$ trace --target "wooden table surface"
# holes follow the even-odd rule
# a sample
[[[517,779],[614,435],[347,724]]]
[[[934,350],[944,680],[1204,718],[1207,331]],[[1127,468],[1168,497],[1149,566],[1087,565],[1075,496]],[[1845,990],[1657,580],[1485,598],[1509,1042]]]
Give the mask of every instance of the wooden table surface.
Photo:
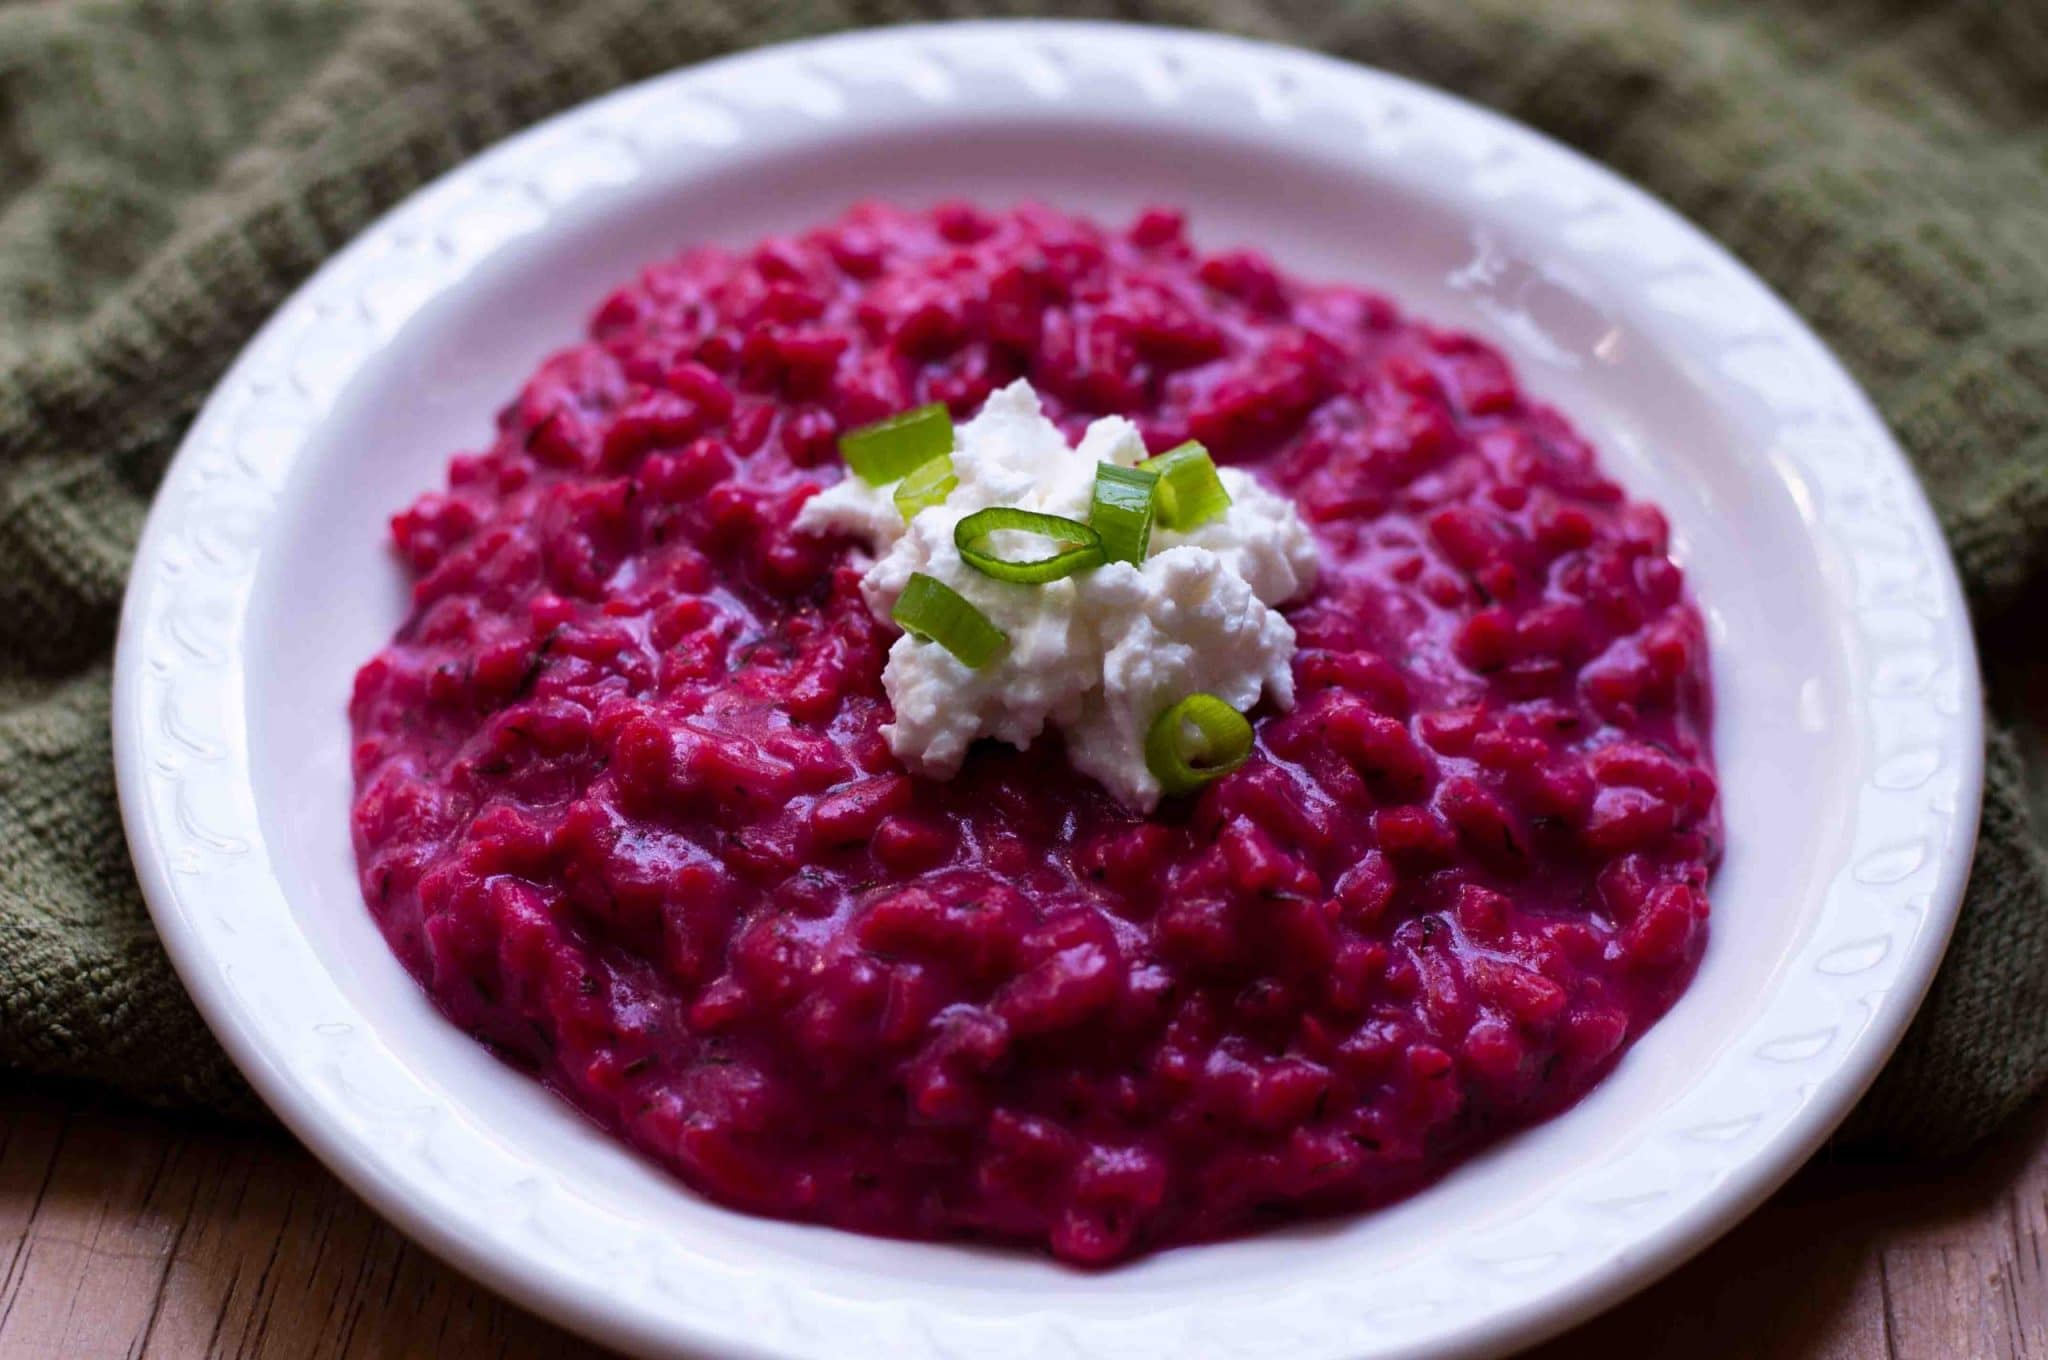
[[[0,1090],[0,1358],[258,1356],[305,1360],[347,1356],[522,1357],[592,1355],[593,1349],[471,1284],[391,1231],[283,1132],[138,1111],[87,1093],[18,1084]],[[2048,1104],[2041,1105],[1965,1163],[1944,1167],[1855,1164],[1823,1157],[1734,1233],[1645,1294],[1535,1354],[1543,1360],[1607,1356],[1787,1360],[2048,1358]]]

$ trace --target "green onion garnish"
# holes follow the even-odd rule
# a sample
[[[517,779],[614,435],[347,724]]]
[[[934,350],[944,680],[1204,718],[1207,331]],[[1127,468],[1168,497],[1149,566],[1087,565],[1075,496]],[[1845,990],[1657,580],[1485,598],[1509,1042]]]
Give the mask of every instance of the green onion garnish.
[[[1244,764],[1252,748],[1252,728],[1244,717],[1215,695],[1200,692],[1187,696],[1161,712],[1149,728],[1145,744],[1146,764],[1167,794],[1186,794]]]
[[[1105,559],[1102,537],[1093,527],[1068,518],[1009,507],[990,507],[964,517],[956,526],[955,543],[962,560],[984,574],[1003,581],[1021,584],[1044,584],[1102,564]],[[1034,533],[1071,546],[1046,557],[1015,562],[997,557],[984,546],[991,534],[1007,530]]]
[[[1147,555],[1154,514],[1155,489],[1160,485],[1160,475],[1155,472],[1105,463],[1097,464],[1090,523],[1099,532],[1107,561],[1141,564]]]
[[[924,509],[942,503],[958,483],[950,457],[940,457],[929,461],[904,476],[894,492],[894,502],[906,523]]]
[[[943,403],[932,403],[843,434],[838,441],[841,455],[850,468],[870,485],[881,486],[898,480],[927,463],[950,454],[953,447],[953,429],[948,409]]]
[[[1160,480],[1157,496],[1159,522],[1169,529],[1180,531],[1191,530],[1223,514],[1231,504],[1231,498],[1223,486],[1211,457],[1201,443],[1189,441],[1163,454],[1140,463],[1139,468],[1156,472]]]
[[[1008,637],[971,603],[939,580],[922,573],[912,573],[890,613],[893,620],[913,637],[939,644],[970,669],[979,669],[1006,647]]]

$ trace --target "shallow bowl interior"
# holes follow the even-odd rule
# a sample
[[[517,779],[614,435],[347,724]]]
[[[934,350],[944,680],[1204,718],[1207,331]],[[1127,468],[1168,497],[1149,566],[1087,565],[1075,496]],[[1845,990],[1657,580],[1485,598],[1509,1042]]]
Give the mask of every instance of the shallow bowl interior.
[[[917,205],[950,196],[1003,205],[1031,196],[1120,223],[1149,201],[1183,206],[1202,246],[1257,245],[1302,277],[1353,280],[1383,289],[1418,315],[1478,331],[1506,347],[1530,389],[1570,414],[1632,491],[1664,506],[1714,639],[1718,754],[1726,792],[1730,854],[1713,887],[1713,947],[1694,989],[1592,1100],[1401,1208],[1306,1234],[1377,1252],[1412,1248],[1418,1229],[1455,1235],[1604,1150],[1595,1128],[1626,1129],[1633,1111],[1670,1097],[1727,1036],[1713,1018],[1751,1006],[1799,933],[1834,849],[1828,824],[1787,826],[1783,809],[1838,806],[1854,789],[1835,722],[1849,648],[1825,618],[1815,551],[1781,471],[1630,309],[1630,299],[1573,283],[1521,248],[1512,223],[1476,223],[1412,186],[1243,138],[1157,129],[1087,134],[1051,119],[1036,125],[855,138],[827,137],[706,179],[655,174],[581,212],[574,226],[487,264],[471,287],[414,317],[349,388],[286,492],[251,625],[250,715],[264,828],[297,916],[372,1014],[388,1015],[402,1051],[460,1098],[519,1106],[525,1139],[556,1143],[614,1194],[670,1200],[679,1228],[733,1235],[872,1277],[868,1286],[942,1270],[999,1291],[1030,1275],[1085,1293],[1200,1286],[1261,1289],[1261,1270],[1289,1267],[1262,1243],[1171,1252],[1104,1278],[1076,1277],[1035,1258],[863,1241],[711,1210],[637,1159],[612,1152],[571,1113],[440,1023],[369,924],[349,868],[346,701],[352,670],[377,651],[404,617],[404,582],[388,546],[387,518],[420,492],[440,486],[449,454],[489,446],[492,416],[549,350],[573,342],[597,300],[644,265],[701,240],[737,246],[828,219],[864,195]]]

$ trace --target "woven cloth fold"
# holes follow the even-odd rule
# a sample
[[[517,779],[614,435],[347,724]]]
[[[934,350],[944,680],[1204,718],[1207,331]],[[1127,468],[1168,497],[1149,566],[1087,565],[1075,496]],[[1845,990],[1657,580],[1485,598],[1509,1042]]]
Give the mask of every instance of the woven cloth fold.
[[[736,49],[849,26],[1017,12],[1010,0],[606,0],[553,4],[528,0],[118,0],[0,3],[0,1065],[102,1082],[155,1102],[254,1108],[171,973],[140,904],[117,819],[108,735],[109,655],[124,574],[154,484],[196,406],[255,327],[327,255],[401,196],[504,134],[619,83]],[[2039,835],[2044,643],[2027,619],[2048,596],[2048,0],[1461,0],[1081,0],[1031,11],[1209,27],[1316,48],[1436,83],[1547,131],[1642,183],[1737,251],[1812,322],[1866,385],[1914,458],[1961,563],[1985,654],[1994,722],[1983,838],[1960,928],[1925,1010],[1844,1137],[1913,1154],[1955,1151],[1986,1133],[2048,1079],[2048,864]]]

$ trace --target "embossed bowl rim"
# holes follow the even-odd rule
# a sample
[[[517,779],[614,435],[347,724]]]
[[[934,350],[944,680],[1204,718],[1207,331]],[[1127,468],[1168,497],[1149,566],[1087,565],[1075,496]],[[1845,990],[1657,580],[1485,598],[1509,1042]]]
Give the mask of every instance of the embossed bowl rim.
[[[1850,1109],[1896,1044],[1933,976],[1962,899],[1982,789],[1981,703],[1972,641],[1954,569],[1910,468],[1860,390],[1790,311],[1728,254],[1649,196],[1542,136],[1430,88],[1310,53],[1176,30],[1030,21],[901,28],[812,40],[679,70],[573,109],[485,152],[407,199],[323,267],[265,325],[215,390],[171,464],[141,540],[121,623],[114,681],[115,752],[126,831],[149,908],[183,981],[229,1054],[287,1125],[350,1186],[428,1248],[523,1304],[628,1350],[760,1357],[1171,1354],[1343,1357],[1490,1353],[1535,1342],[1659,1276],[1731,1225],[1788,1176]],[[1365,275],[1427,316],[1487,333],[1506,347],[1529,387],[1568,410],[1629,484],[1672,508],[1677,546],[1713,626],[1731,840],[1701,980],[1584,1103],[1382,1213],[1159,1256],[1087,1277],[1024,1255],[865,1239],[723,1212],[623,1152],[439,1022],[374,937],[346,866],[346,678],[397,621],[401,590],[377,543],[379,517],[438,480],[443,460],[552,343],[567,343],[605,280],[625,277],[665,226],[739,240],[815,218],[861,185],[900,195],[1039,193],[1107,214],[1154,196],[1187,200],[1203,239],[1249,236],[1304,276]]]

